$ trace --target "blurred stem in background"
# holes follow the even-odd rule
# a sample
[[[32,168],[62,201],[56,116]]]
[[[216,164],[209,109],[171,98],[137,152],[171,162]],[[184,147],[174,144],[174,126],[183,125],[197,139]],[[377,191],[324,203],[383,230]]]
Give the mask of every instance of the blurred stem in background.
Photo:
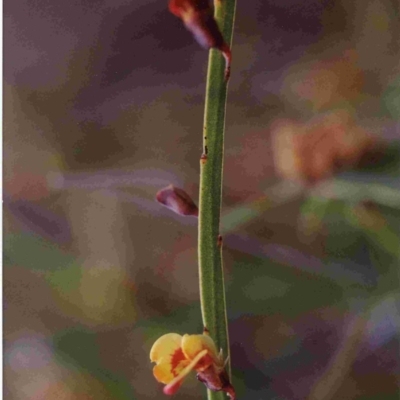
[[[203,139],[203,154],[201,158],[199,206],[199,270],[201,305],[204,326],[208,329],[218,348],[222,348],[224,356],[229,358],[229,344],[222,259],[222,240],[220,236],[220,224],[224,143],[225,113],[228,81],[225,77],[225,60],[217,50],[211,48],[209,56],[205,104]],[[234,21],[236,0],[215,0],[214,5],[215,17],[226,43],[231,46]],[[221,400],[225,395],[221,392],[212,392],[208,389],[208,400]],[[227,369],[230,376],[230,362],[228,358]]]

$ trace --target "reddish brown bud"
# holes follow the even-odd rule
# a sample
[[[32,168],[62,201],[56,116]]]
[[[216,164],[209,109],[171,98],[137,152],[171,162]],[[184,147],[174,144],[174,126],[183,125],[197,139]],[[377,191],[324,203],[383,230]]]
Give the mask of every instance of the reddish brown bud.
[[[212,365],[203,371],[198,373],[197,377],[200,382],[204,383],[206,387],[210,390],[215,391],[224,391],[229,396],[231,400],[235,400],[236,398],[235,390],[230,382],[227,373],[223,370],[218,372],[214,365]]]
[[[165,188],[161,189],[156,195],[156,200],[179,215],[190,216],[198,216],[198,208],[189,195],[183,190],[172,185],[170,185]]]
[[[213,11],[208,0],[170,0],[169,5],[170,12],[181,19],[187,29],[191,32],[198,43],[205,49],[215,48],[222,52],[226,63],[225,76],[227,80],[230,74],[231,52],[230,48],[225,42],[217,23],[213,15]]]

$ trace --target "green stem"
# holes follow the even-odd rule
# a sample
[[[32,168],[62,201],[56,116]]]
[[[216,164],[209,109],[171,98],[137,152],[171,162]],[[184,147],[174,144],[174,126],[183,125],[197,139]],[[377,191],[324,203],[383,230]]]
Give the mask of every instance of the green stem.
[[[218,348],[223,350],[224,357],[229,357],[229,343],[227,327],[226,307],[222,260],[222,244],[219,239],[220,225],[224,133],[227,90],[227,82],[224,75],[225,71],[225,60],[219,51],[211,50],[209,56],[206,92],[203,138],[203,155],[201,160],[200,177],[199,216],[199,270],[201,305],[204,326],[208,329]],[[231,44],[232,38],[236,0],[215,0],[215,17],[227,44]],[[225,397],[222,392],[214,392],[208,391],[208,400],[221,400]],[[230,364],[228,359],[227,371],[230,375]]]

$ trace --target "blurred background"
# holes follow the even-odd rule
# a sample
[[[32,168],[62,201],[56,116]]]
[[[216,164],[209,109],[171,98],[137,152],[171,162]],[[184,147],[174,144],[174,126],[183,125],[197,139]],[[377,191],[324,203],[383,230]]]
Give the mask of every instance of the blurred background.
[[[172,182],[197,199],[207,56],[177,18],[168,13],[166,0],[5,1],[4,7],[4,397],[8,400],[164,399],[161,385],[154,380],[148,353],[154,341],[165,332],[201,333],[197,265],[197,219],[177,216],[154,201],[155,193]],[[400,297],[399,293],[400,201],[399,161],[400,125],[400,2],[396,0],[333,0],[238,1],[226,127],[222,225],[233,378],[239,399],[344,399],[381,400],[398,399],[400,368]],[[204,399],[205,388],[192,376],[185,383],[175,399]]]

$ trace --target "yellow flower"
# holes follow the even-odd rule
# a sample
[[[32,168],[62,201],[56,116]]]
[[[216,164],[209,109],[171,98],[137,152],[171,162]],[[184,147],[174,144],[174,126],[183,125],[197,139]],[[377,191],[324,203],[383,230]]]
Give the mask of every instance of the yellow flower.
[[[179,388],[184,378],[194,369],[197,373],[197,377],[201,381],[211,390],[222,390],[228,393],[231,399],[235,399],[235,393],[224,370],[224,361],[222,356],[222,352],[218,352],[215,343],[208,334],[190,335],[186,334],[182,336],[176,333],[168,333],[159,338],[153,345],[150,354],[150,361],[157,363],[153,369],[153,373],[158,382],[165,383],[164,393],[170,395],[174,394]]]

